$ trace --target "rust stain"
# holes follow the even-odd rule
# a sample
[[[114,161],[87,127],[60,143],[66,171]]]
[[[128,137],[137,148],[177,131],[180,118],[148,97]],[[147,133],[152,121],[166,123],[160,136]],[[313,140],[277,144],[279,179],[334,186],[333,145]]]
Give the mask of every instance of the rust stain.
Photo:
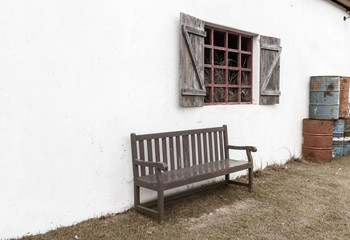
[[[312,79],[313,83],[312,81],[313,85],[312,83],[313,87],[312,91],[313,90],[319,91],[321,87],[322,81],[318,79]]]

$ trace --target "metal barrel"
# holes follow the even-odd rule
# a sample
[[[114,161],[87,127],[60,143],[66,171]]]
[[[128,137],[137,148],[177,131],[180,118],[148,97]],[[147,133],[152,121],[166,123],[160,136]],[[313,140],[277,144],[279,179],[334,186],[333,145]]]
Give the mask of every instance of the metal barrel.
[[[341,77],[340,80],[340,88],[339,112],[339,118],[348,118],[349,116],[349,88],[350,78],[348,77]]]
[[[302,145],[303,156],[306,160],[314,162],[327,162],[331,161],[332,157],[332,149],[333,127],[333,120],[321,120],[303,119],[303,147]]]
[[[339,119],[337,120],[333,120],[333,131],[332,156],[333,159],[337,159],[342,158],[343,154],[344,136],[345,119]]]
[[[346,155],[350,154],[350,137],[344,137],[343,152],[343,156]]]
[[[339,104],[340,82],[340,76],[315,76],[310,78],[310,94],[309,117],[312,119],[339,119]]]

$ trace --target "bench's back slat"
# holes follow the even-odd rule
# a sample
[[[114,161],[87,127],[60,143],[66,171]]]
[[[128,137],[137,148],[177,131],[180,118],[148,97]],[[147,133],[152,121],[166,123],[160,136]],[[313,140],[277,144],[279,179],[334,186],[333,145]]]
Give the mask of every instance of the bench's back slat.
[[[153,162],[153,158],[152,139],[148,139],[147,142],[147,148],[148,158],[147,160],[151,162]],[[153,174],[153,168],[149,168],[149,174]]]
[[[198,158],[198,164],[202,164],[203,163],[202,154],[202,139],[201,134],[197,134],[197,142]]]
[[[174,142],[172,137],[170,137],[169,140],[170,160],[170,165],[168,163],[168,167],[170,166],[170,170],[174,170],[175,168],[175,157],[174,153],[175,155],[174,146]]]
[[[139,142],[139,155],[138,153],[139,159],[145,159],[144,143],[144,141],[142,140],[140,141]],[[145,176],[146,175],[145,172],[145,167],[143,166],[141,166],[141,176]]]
[[[138,135],[134,134],[131,135],[132,153],[133,160],[138,159],[153,162],[165,162],[168,166],[168,170],[172,170],[184,168],[224,159],[227,154],[225,147],[227,144],[227,133],[226,126],[216,128],[212,128],[200,129],[181,131],[162,133]],[[134,170],[135,177],[154,174],[153,168],[141,166]]]
[[[219,140],[220,148],[219,146],[220,151],[220,155],[222,159],[224,156],[224,152],[223,137],[223,131],[220,131],[219,134]]]
[[[191,145],[192,161],[192,165],[198,165],[196,157],[196,135],[194,134],[189,135],[191,136]]]

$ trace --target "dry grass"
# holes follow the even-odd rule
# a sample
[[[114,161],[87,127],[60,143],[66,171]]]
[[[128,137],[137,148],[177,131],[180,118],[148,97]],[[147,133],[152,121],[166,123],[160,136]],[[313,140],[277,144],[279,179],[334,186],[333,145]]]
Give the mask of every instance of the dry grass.
[[[94,239],[187,239],[305,239],[350,239],[350,157],[321,164],[304,162],[299,159],[293,159],[284,165],[273,165],[264,170],[255,173],[254,191],[250,193],[245,187],[229,185],[216,188],[170,202],[166,203],[166,221],[165,225],[160,225],[155,221],[136,212],[133,209],[121,214],[117,214],[89,220],[70,227],[65,227],[40,235],[25,237],[21,240],[38,239]]]

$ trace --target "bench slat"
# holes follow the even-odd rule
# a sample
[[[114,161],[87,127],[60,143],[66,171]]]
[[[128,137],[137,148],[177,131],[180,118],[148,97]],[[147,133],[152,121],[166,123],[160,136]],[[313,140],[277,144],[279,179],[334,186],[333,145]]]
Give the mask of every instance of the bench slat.
[[[221,160],[219,158],[218,152],[219,150],[218,140],[218,136],[217,132],[214,132],[214,143],[215,157],[215,161]]]
[[[198,129],[179,131],[167,132],[161,133],[143,134],[137,135],[135,136],[137,141],[141,140],[145,140],[159,138],[170,137],[174,137],[186,135],[195,134],[205,133],[212,132],[223,131],[224,129],[224,127],[218,127],[214,128],[210,128]]]
[[[210,160],[208,161],[212,162],[214,161],[213,154],[213,136],[212,132],[210,132],[208,133],[209,143],[209,148]]]
[[[196,140],[196,136],[197,135],[193,134],[191,136],[191,144],[192,160],[192,166],[197,165],[196,156],[196,146],[195,142]]]
[[[208,154],[207,139],[207,134],[205,133],[203,133],[203,138],[204,154],[204,163],[208,163]]]
[[[153,140],[149,139],[147,141],[147,149],[148,157],[148,161],[153,162],[153,158],[152,147],[152,141]],[[153,168],[149,168],[149,174],[153,174],[154,172],[153,173]]]
[[[180,142],[180,136],[176,136],[176,151],[177,165],[175,169],[179,169],[182,168],[181,159],[181,154],[180,147],[181,149]]]
[[[225,159],[223,152],[224,148],[223,141],[223,133],[221,130],[219,133],[219,137],[220,151],[220,160],[223,159]]]
[[[190,162],[189,145],[189,137],[188,135],[184,135],[182,138],[183,148],[183,156],[184,166],[185,168],[190,166]]]
[[[168,160],[167,153],[168,148],[167,147],[167,143],[166,138],[162,138],[162,148],[163,158],[163,162],[167,163],[168,166],[170,166],[170,164]]]
[[[223,175],[237,171],[243,170],[252,167],[252,163],[245,161],[231,160],[227,159],[225,160],[217,161],[195,166],[175,170],[171,171],[167,171],[162,173],[164,184],[164,190],[191,183],[196,182]],[[152,189],[157,189],[156,177],[155,174],[144,176],[137,178],[137,182],[142,186],[148,187]]]
[[[197,144],[198,160],[198,164],[202,164],[203,163],[202,156],[202,147],[201,134],[197,134]]]
[[[144,145],[144,141],[139,141],[139,150],[140,154],[139,158],[141,159],[145,159]],[[145,176],[146,175],[145,171],[145,167],[143,166],[141,166],[141,176]]]
[[[175,162],[174,158],[175,160],[174,153],[175,155],[174,146],[173,137],[171,137],[169,138],[170,158],[170,162],[171,170],[174,170],[175,168]]]

